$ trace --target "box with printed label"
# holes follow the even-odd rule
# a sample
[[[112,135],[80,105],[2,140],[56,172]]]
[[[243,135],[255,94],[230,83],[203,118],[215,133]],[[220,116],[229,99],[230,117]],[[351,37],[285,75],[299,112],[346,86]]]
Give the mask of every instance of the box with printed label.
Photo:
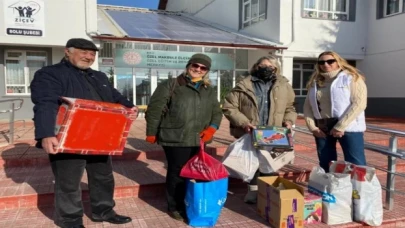
[[[304,201],[304,192],[303,188],[292,182],[283,178],[275,176],[258,177],[258,196],[257,209],[259,214],[274,228],[300,228],[304,227],[303,221]]]
[[[304,224],[308,224],[321,223],[322,215],[322,197],[317,195],[306,192],[305,194],[304,201]]]
[[[256,126],[252,133],[252,137],[253,143],[254,146],[259,148],[268,147],[276,148],[293,149],[293,142],[292,133],[290,129],[284,127],[266,126]]]
[[[62,97],[61,99],[62,103],[59,109],[55,126],[55,134],[60,143],[57,146],[56,151],[60,153],[69,153],[93,155],[121,155],[124,149],[131,125],[136,118],[136,112],[119,104],[81,99]]]

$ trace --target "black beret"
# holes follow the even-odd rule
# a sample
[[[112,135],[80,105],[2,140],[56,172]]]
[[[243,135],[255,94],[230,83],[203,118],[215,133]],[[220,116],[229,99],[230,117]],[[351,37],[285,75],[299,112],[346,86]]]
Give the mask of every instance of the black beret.
[[[69,39],[66,44],[66,48],[70,48],[71,47],[84,50],[88,50],[99,51],[99,50],[95,44],[91,41],[81,38],[71,38],[73,39]]]

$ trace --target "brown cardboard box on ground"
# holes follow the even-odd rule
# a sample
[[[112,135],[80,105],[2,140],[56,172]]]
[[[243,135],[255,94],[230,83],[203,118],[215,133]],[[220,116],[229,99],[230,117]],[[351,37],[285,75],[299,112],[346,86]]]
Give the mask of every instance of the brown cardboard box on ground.
[[[258,196],[257,209],[259,214],[269,222],[272,227],[277,228],[300,228],[304,227],[303,221],[304,201],[304,189],[296,184],[283,178],[274,176],[270,176],[266,177],[258,177]],[[281,189],[278,189],[279,185]]]

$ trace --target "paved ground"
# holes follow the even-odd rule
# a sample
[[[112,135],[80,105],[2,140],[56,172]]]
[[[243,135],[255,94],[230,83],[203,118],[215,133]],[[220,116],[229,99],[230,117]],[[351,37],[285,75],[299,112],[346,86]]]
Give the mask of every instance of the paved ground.
[[[33,127],[32,122],[27,122],[24,129],[19,122],[16,127],[16,145],[0,147],[0,163],[3,167],[0,171],[0,227],[53,227],[53,211],[52,207],[53,199],[53,178],[44,152],[33,147]],[[116,182],[115,197],[117,201],[117,211],[121,213],[131,215],[134,220],[131,224],[124,225],[120,227],[188,227],[183,223],[177,222],[168,217],[165,212],[164,187],[164,180],[166,171],[160,146],[152,145],[144,141],[145,135],[145,121],[139,118],[132,128],[126,149],[124,159],[114,159],[114,174]],[[245,191],[244,185],[237,181],[230,181],[230,195],[216,227],[269,227],[255,212],[255,207],[244,204],[242,198]],[[292,165],[287,165],[280,174],[305,185],[309,170],[315,164],[309,160],[317,161],[312,137],[297,132],[296,137],[297,144],[296,149],[297,157]],[[395,207],[393,211],[384,211],[385,227],[405,227],[405,197],[396,194],[395,201]],[[213,154],[222,155],[227,145],[233,141],[228,132],[228,121],[223,121],[220,130],[216,133],[214,143],[207,149]],[[369,119],[369,122],[380,126],[405,130],[405,124],[400,120],[393,120]],[[387,157],[368,151],[367,158],[370,164],[380,167],[386,167]],[[372,133],[366,133],[366,140],[383,145],[387,144],[388,135]],[[86,227],[111,227],[110,224],[94,224],[85,216]],[[397,177],[396,188],[405,192],[405,179]],[[5,124],[0,124],[0,133],[6,134],[9,127]],[[83,195],[85,203],[86,213],[88,215],[88,196],[85,190]],[[363,227],[357,223],[350,223],[339,227]],[[385,174],[380,172],[379,177],[381,184],[385,185]],[[85,176],[82,181],[82,189],[87,190],[87,180]],[[399,161],[399,169],[402,173],[405,168],[404,161]],[[326,224],[307,226],[310,227],[328,227]],[[6,139],[0,137],[0,143],[6,144]],[[401,138],[399,142],[400,148],[405,144]],[[302,126],[303,122],[299,120],[298,125]]]

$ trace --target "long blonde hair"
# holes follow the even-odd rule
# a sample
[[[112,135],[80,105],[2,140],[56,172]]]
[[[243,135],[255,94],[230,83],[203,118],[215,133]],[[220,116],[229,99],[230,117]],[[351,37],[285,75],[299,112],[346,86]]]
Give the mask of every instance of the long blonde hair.
[[[360,78],[363,80],[365,80],[364,76],[361,73],[358,69],[352,66],[343,58],[340,55],[333,51],[325,51],[319,55],[317,60],[319,61],[320,57],[324,56],[325,55],[329,55],[333,56],[341,70],[348,72],[354,79],[354,81],[356,81]],[[325,77],[321,75],[322,71],[318,63],[316,63],[315,68],[315,70],[307,84],[307,89],[309,89],[313,86],[314,82],[316,82],[318,86],[323,86],[325,79]]]
[[[270,55],[268,56],[264,56],[258,59],[255,64],[254,64],[250,70],[250,75],[256,74],[255,73],[258,69],[258,67],[263,60],[268,60],[275,68],[275,74],[278,76],[280,76],[281,72],[281,68],[280,64],[278,60],[275,56]]]

